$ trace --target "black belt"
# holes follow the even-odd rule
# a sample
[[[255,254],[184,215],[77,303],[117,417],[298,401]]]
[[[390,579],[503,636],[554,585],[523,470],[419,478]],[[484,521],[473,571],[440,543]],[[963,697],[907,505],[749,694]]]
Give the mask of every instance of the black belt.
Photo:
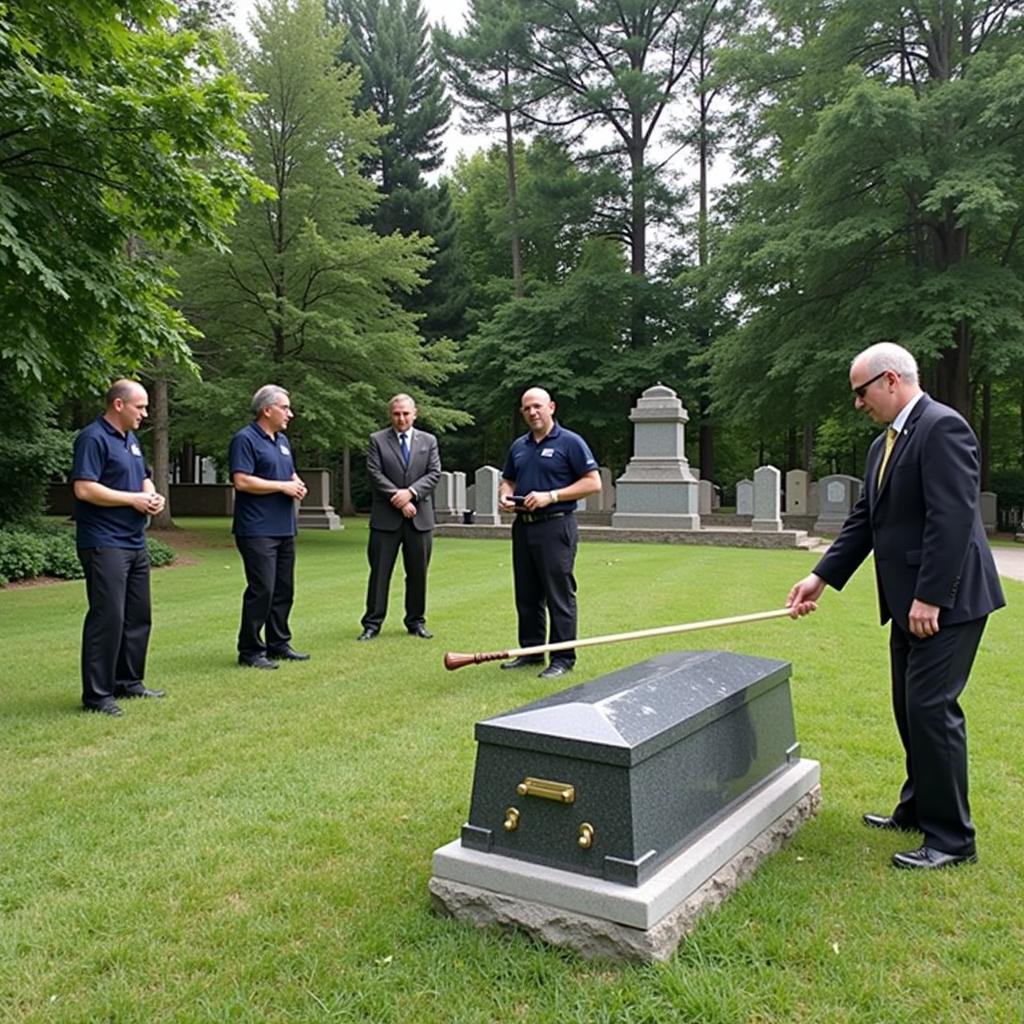
[[[565,511],[559,511],[551,513],[535,513],[523,512],[517,513],[517,521],[523,522],[529,524],[551,520],[571,515],[572,513]]]

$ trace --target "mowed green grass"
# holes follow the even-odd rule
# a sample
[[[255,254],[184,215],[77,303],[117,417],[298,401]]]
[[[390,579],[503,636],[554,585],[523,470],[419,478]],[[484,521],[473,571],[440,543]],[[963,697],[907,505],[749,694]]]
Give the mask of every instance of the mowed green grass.
[[[802,754],[822,762],[822,813],[691,935],[667,965],[629,966],[593,963],[518,935],[483,931],[433,915],[427,892],[432,850],[456,837],[467,816],[475,753],[473,723],[563,687],[489,665],[444,671],[444,650],[491,650],[516,643],[508,544],[438,538],[428,594],[431,643],[412,638],[401,627],[401,571],[396,572],[391,619],[374,643],[356,643],[366,579],[365,524],[300,537],[294,643],[314,658],[269,674],[236,667],[234,650],[243,574],[224,521],[185,521],[191,537],[184,564],[153,573],[155,622],[146,681],[171,693],[165,701],[130,702],[120,721],[79,713],[78,647],[85,600],[81,582],[0,590],[0,1021],[210,1021],[478,1022],[774,1024],[784,1022],[883,1024],[1021,1022],[1024,1004],[1022,669],[1021,584],[1006,582],[1010,607],[992,617],[965,701],[970,729],[973,809],[979,832],[979,865],[938,874],[897,873],[888,858],[914,838],[865,830],[859,814],[892,808],[902,763],[889,707],[885,633],[878,625],[870,568],[862,568],[843,594],[828,593],[816,615],[581,651],[574,684],[673,648],[710,648],[789,659]],[[583,543],[577,560],[582,636],[774,609],[815,558],[805,553]]]

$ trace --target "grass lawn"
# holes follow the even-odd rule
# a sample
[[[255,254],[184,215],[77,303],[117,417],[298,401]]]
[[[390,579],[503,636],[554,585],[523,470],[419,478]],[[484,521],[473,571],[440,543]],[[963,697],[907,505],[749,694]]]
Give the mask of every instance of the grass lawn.
[[[484,932],[432,915],[427,890],[432,850],[456,837],[467,815],[475,753],[473,723],[563,687],[489,665],[444,671],[444,650],[489,650],[515,643],[509,546],[504,542],[437,539],[429,593],[430,643],[404,634],[398,571],[391,617],[374,643],[356,643],[366,581],[365,524],[300,537],[294,644],[314,657],[269,673],[237,668],[234,650],[243,574],[224,521],[190,520],[183,563],[154,573],[154,625],[147,682],[171,693],[165,701],[128,702],[121,720],[79,713],[78,653],[85,587],[79,582],[0,590],[0,1021],[171,1021],[621,1024],[801,1024],[1019,1023],[1024,1015],[1024,851],[1018,833],[1024,802],[1021,702],[1023,583],[1005,583],[1010,607],[992,617],[965,700],[971,739],[973,812],[979,831],[979,865],[931,875],[895,871],[888,858],[915,838],[868,831],[859,822],[861,812],[890,810],[901,778],[899,746],[889,708],[885,633],[878,627],[871,572],[862,568],[843,594],[828,593],[817,615],[581,651],[573,684],[676,647],[711,648],[790,659],[798,734],[804,755],[822,762],[823,812],[697,930],[668,964],[644,967],[592,963],[518,935]],[[815,560],[807,553],[591,543],[580,546],[581,635],[590,635],[775,608]]]

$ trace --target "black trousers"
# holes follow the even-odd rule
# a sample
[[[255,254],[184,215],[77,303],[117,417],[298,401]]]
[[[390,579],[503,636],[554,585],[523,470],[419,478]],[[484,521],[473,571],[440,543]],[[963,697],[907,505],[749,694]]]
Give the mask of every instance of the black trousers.
[[[247,585],[243,595],[241,621],[238,639],[238,654],[245,659],[282,651],[290,646],[291,636],[288,622],[294,596],[295,545],[293,536],[236,536],[235,541],[243,561]],[[265,644],[261,635],[265,626]]]
[[[983,618],[960,624],[942,626],[937,634],[921,640],[892,623],[890,638],[893,710],[906,757],[906,777],[893,818],[906,825],[919,827],[924,834],[925,845],[956,856],[975,853],[975,832],[968,803],[968,766],[966,724],[958,699],[966,684],[987,619]]]
[[[404,521],[396,531],[370,528],[367,552],[370,569],[366,601],[366,611],[361,621],[363,628],[379,630],[387,614],[390,585],[399,549],[401,549],[405,574],[405,609],[404,624],[408,630],[425,624],[426,588],[427,573],[432,549],[432,530],[416,530],[410,521]]]
[[[81,656],[82,700],[84,706],[97,707],[115,698],[142,690],[151,624],[150,571],[149,555],[146,549],[104,548],[78,549],[78,557],[84,569],[88,608],[83,627]]]
[[[512,527],[512,547],[515,599],[518,621],[519,646],[524,647],[575,639],[577,626],[576,581],[573,574],[578,540],[577,524],[572,514],[531,523],[515,520]],[[575,651],[571,649],[554,653],[550,661],[572,667],[576,660]],[[550,639],[545,638],[550,619]]]

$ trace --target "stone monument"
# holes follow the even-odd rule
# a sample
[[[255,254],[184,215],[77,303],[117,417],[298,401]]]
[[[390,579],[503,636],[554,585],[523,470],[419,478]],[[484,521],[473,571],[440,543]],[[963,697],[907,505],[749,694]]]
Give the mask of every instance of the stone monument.
[[[330,472],[325,469],[307,469],[300,474],[307,487],[307,493],[299,505],[297,522],[299,529],[339,530],[344,528],[330,501]]]
[[[769,465],[760,467],[754,472],[753,493],[754,512],[751,525],[754,532],[778,532],[782,531],[781,509],[781,474],[777,468]]]
[[[630,414],[634,427],[634,453],[623,474],[616,483],[616,509],[612,517],[612,526],[616,528],[635,528],[697,530],[701,527],[698,506],[698,486],[684,453],[684,428],[689,416],[672,388],[657,384],[643,392]]]
[[[813,528],[816,534],[822,532],[833,534],[838,533],[861,492],[862,483],[858,478],[848,475],[834,474],[822,478],[818,483],[819,499],[819,512]]]
[[[440,523],[456,522],[461,520],[461,510],[457,511],[455,503],[454,484],[453,473],[442,470],[434,494],[434,508],[436,521]]]
[[[809,474],[805,469],[792,469],[785,474],[785,510],[788,515],[810,515],[808,500]]]
[[[753,516],[754,512],[754,487],[752,481],[746,478],[737,482],[736,487],[736,514],[744,516]]]
[[[998,519],[998,503],[996,493],[989,491],[981,491],[980,496],[980,512],[983,526],[986,534],[993,534],[997,531]]]
[[[516,927],[589,956],[647,960],[666,960],[700,914],[714,907],[819,808],[819,765],[799,757],[789,687],[790,665],[784,661],[711,651],[681,651],[665,654],[476,724],[478,750],[469,817],[459,839],[435,851],[430,888],[436,909],[475,923]]]
[[[490,466],[483,466],[476,470],[474,483],[475,491],[475,520],[477,524],[492,525],[499,525],[501,521],[498,509],[498,491],[500,476],[499,470]]]

